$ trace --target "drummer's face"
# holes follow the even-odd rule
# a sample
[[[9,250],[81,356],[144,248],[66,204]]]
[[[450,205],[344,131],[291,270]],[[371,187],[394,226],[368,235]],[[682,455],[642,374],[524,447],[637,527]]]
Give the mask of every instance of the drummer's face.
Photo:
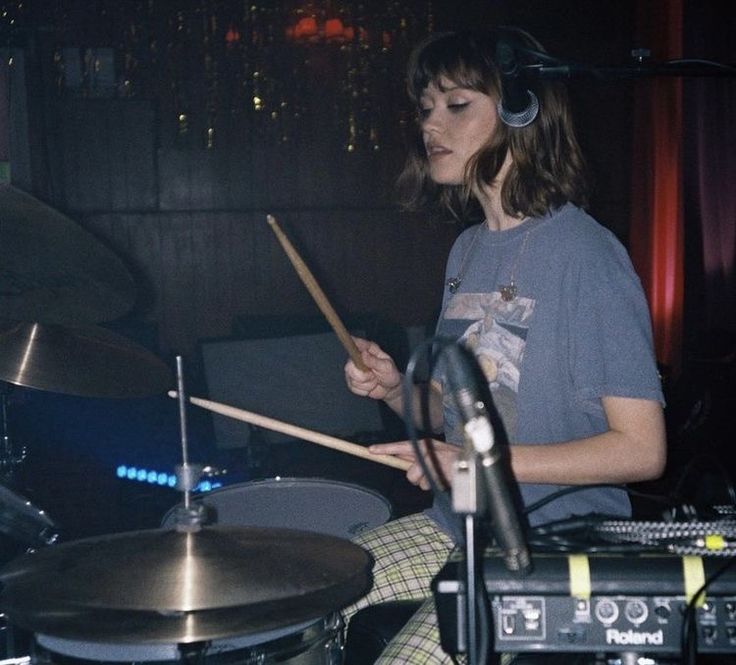
[[[430,176],[436,184],[449,185],[462,184],[467,163],[492,137],[498,124],[498,117],[495,101],[487,94],[457,85],[448,79],[444,78],[427,86],[420,99],[419,110],[422,134],[428,162]]]

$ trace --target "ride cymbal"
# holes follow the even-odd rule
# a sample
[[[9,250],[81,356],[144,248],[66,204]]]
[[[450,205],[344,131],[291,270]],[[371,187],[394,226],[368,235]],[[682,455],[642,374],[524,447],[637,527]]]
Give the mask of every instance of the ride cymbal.
[[[85,325],[114,320],[131,310],[136,298],[136,284],[121,259],[75,222],[32,196],[10,185],[2,184],[0,188],[0,313],[7,319],[48,324]]]
[[[93,326],[65,328],[61,326],[36,323],[0,322],[0,379],[13,384],[53,392],[86,397],[102,397],[125,398],[147,396],[164,392],[171,385],[172,375],[165,363],[144,348],[124,337],[106,329]]]

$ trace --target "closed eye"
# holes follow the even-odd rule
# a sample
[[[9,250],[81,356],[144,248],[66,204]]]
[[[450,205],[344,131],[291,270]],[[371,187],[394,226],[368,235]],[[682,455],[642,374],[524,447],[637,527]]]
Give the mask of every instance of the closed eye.
[[[448,104],[447,108],[452,112],[455,113],[463,112],[462,111],[471,104],[468,102],[463,102],[461,103],[456,103]]]

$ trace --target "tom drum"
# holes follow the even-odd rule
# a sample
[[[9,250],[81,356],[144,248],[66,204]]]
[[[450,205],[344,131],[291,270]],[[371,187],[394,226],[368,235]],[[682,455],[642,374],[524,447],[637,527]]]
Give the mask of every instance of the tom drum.
[[[265,480],[242,483],[215,490],[195,499],[205,505],[210,521],[221,525],[266,527],[300,529],[350,539],[360,533],[385,523],[392,517],[391,506],[387,499],[375,491],[353,484],[329,480],[310,478],[275,478]],[[175,523],[176,506],[164,516],[162,526],[171,528]]]

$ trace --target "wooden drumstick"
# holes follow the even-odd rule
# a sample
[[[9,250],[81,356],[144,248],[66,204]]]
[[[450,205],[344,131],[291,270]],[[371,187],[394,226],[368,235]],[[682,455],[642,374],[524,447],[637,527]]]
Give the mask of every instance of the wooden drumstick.
[[[250,424],[301,439],[355,456],[406,471],[412,465],[408,461],[389,455],[372,454],[364,447],[338,438],[310,430],[265,416],[220,403],[196,397],[188,397],[191,403],[207,410]],[[169,391],[168,395],[173,398],[178,398],[177,391]]]
[[[309,269],[279,226],[275,218],[269,214],[267,220],[303,283],[328,321],[356,366],[364,372],[368,369],[363,362],[359,351],[352,338]]]

